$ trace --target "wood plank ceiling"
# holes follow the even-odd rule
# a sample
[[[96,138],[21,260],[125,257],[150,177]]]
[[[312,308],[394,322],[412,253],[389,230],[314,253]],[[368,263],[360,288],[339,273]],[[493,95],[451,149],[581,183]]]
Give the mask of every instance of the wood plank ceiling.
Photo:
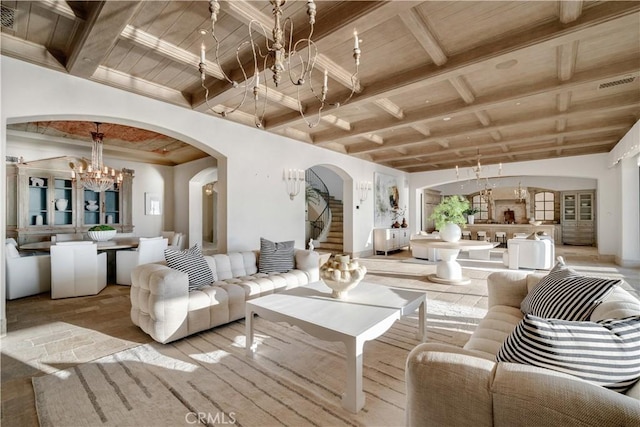
[[[356,91],[348,104],[326,107],[317,126],[310,128],[297,111],[301,109],[313,119],[318,106],[313,94],[302,90],[298,100],[297,89],[286,76],[276,90],[271,81],[271,72],[260,65],[260,98],[269,97],[263,124],[265,130],[408,172],[416,172],[474,165],[481,156],[483,165],[606,152],[610,150],[640,117],[640,2],[630,1],[327,1],[319,0],[313,38],[320,53],[312,80],[316,89],[322,86],[322,70],[328,70],[329,100],[347,98],[353,67],[353,28],[357,28],[362,56]],[[211,28],[207,1],[3,1],[2,54],[211,115],[210,106],[220,111],[232,109],[242,96],[243,89],[234,87],[225,80],[222,70],[242,87],[245,81],[236,58],[236,45],[248,41],[248,22],[257,21],[272,28],[271,5],[266,1],[224,0],[216,27],[222,71],[214,64],[215,48],[211,37],[204,38],[207,51],[207,74],[204,84],[210,94],[207,101],[198,69],[202,30]],[[308,33],[306,1],[287,0],[283,14],[293,19],[296,37]],[[166,144],[163,150],[141,138],[119,138],[123,148],[151,151],[169,157],[174,149],[186,150],[180,143]],[[247,104],[226,118],[254,127],[252,93]],[[250,78],[254,73],[250,55],[241,50],[237,59],[247,65]],[[50,128],[25,124],[15,131]],[[13,18],[13,28],[9,28],[4,16]],[[264,44],[264,38],[254,34],[254,40]]]

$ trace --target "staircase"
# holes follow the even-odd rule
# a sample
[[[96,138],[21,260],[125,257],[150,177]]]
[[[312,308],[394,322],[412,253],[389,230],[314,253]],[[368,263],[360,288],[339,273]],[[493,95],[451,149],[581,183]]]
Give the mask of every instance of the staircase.
[[[343,250],[343,205],[342,201],[336,200],[333,196],[329,196],[329,207],[331,211],[331,223],[329,231],[326,238],[315,247],[318,249],[328,251],[335,253],[341,253]]]

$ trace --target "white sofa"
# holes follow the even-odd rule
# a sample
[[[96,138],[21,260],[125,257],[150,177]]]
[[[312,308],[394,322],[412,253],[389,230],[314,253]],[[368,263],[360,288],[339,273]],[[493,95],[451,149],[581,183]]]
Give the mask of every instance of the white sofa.
[[[502,344],[523,317],[520,307],[522,300],[545,274],[511,271],[492,273],[488,278],[488,312],[463,348],[441,343],[422,343],[412,350],[408,357],[405,371],[407,395],[406,422],[407,426],[467,426],[471,427],[496,426],[640,426],[640,380],[625,395],[570,375],[543,368],[516,363],[496,362],[496,356]],[[591,321],[640,315],[640,301],[618,286],[590,316]]]
[[[295,269],[285,273],[259,273],[258,264],[259,254],[253,251],[203,256],[217,280],[209,286],[205,286],[197,290],[189,291],[188,274],[183,272],[169,268],[164,261],[137,266],[132,272],[132,284],[130,292],[132,321],[155,340],[161,343],[167,343],[210,328],[243,318],[245,314],[245,301],[282,290],[304,285],[319,280],[319,256],[317,252],[304,250],[295,250]]]
[[[507,250],[503,256],[503,263],[510,269],[517,269],[521,268],[532,269],[550,269],[554,266],[555,252],[554,242],[549,239],[545,239],[535,240],[523,238],[516,238],[507,240]]]

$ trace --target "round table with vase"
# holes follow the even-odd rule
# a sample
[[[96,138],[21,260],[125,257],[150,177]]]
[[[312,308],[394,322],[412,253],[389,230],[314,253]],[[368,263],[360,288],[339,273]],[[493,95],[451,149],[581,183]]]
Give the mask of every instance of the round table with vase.
[[[412,240],[411,244],[428,248],[437,249],[440,259],[436,265],[436,273],[428,275],[429,280],[436,283],[462,285],[470,284],[471,280],[467,277],[463,276],[461,266],[457,261],[457,257],[460,251],[487,250],[492,249],[495,245],[490,242],[480,241],[460,240],[456,242],[448,242],[438,239],[420,239],[418,240]]]

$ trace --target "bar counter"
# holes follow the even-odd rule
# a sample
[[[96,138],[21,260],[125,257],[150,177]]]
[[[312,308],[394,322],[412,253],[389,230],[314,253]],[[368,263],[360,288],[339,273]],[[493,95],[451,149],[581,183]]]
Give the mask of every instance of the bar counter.
[[[495,232],[506,232],[506,238],[510,239],[514,237],[514,233],[523,233],[530,234],[534,232],[543,232],[548,235],[553,239],[555,238],[555,229],[556,225],[552,224],[545,224],[537,226],[529,224],[474,224],[472,225],[468,224],[461,228],[464,232],[466,230],[471,231],[471,238],[475,240],[477,237],[477,231],[486,231],[488,240],[495,241]]]

